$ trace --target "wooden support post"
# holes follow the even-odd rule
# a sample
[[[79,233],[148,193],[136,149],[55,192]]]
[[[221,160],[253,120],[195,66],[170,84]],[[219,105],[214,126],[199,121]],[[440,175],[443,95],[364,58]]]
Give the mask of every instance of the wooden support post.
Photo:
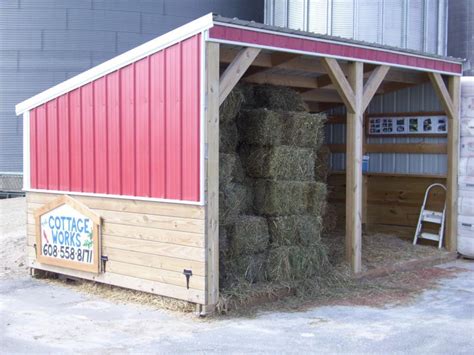
[[[352,270],[355,274],[361,272],[362,266],[362,257],[361,253],[362,247],[362,211],[363,189],[362,163],[363,147],[363,63],[359,62],[354,62],[348,65],[348,82],[353,93],[353,110],[348,106],[347,121],[347,128],[346,177],[346,259],[350,262]]]
[[[454,76],[449,77],[449,92],[452,102],[454,114],[453,118],[448,120],[448,155],[447,188],[446,205],[447,205],[446,228],[446,247],[449,251],[453,252],[457,251],[457,227],[458,205],[457,201],[458,189],[458,183],[457,179],[458,173],[459,151],[460,119],[459,115],[460,109],[460,77]]]
[[[446,206],[446,248],[453,252],[457,250],[457,183],[459,152],[459,129],[460,119],[459,115],[460,105],[460,77],[456,76],[449,77],[449,87],[447,88],[440,74],[436,73],[429,73],[429,77],[441,103],[448,117],[448,129],[447,160],[448,164],[447,181]]]
[[[234,60],[229,65],[221,77],[219,85],[220,89],[219,98],[219,105],[221,105],[225,99],[244,74],[249,67],[260,52],[260,49],[256,48],[244,48],[239,52]]]
[[[206,257],[206,297],[205,302],[208,314],[217,302],[219,294],[219,238],[218,234],[219,224],[219,116],[219,44],[210,42],[206,42],[205,59],[206,66],[205,75],[206,84],[205,103],[206,145],[205,154],[207,154],[205,167],[206,211],[205,239]]]

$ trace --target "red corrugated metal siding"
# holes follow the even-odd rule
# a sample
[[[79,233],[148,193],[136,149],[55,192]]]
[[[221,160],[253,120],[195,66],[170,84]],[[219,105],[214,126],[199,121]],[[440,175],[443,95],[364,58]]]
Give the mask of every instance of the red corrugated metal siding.
[[[284,34],[274,34],[261,32],[250,29],[243,29],[219,25],[210,28],[209,34],[210,38],[236,42],[243,44],[247,43],[256,45],[310,52],[350,58],[398,65],[403,65],[423,69],[431,69],[456,74],[462,74],[462,64],[449,62],[441,59],[435,59],[402,53],[395,53],[380,49],[363,48],[346,44],[330,43],[314,39],[295,38]]]
[[[58,117],[62,117],[58,121],[58,134],[59,154],[58,158],[59,172],[59,190],[70,190],[70,140],[69,109],[69,99],[67,95],[58,98]]]
[[[31,125],[30,130],[31,188],[159,198],[192,201],[200,201],[200,53],[200,34],[190,38],[116,71],[32,110],[30,115]]]

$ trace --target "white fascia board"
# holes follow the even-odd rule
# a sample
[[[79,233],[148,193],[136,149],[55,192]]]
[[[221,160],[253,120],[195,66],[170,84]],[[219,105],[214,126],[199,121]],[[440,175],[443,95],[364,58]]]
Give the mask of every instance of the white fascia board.
[[[23,114],[23,191],[30,189],[30,112],[26,110]]]
[[[170,46],[194,35],[205,31],[213,26],[213,15],[210,13],[195,20],[126,52],[80,74],[38,94],[16,105],[16,114],[19,115],[53,99],[117,70],[152,54],[160,50]]]

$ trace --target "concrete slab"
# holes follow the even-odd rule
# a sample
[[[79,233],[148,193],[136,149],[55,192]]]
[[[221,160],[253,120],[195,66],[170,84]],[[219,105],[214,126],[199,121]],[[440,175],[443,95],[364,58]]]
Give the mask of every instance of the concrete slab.
[[[457,274],[454,278],[443,280],[438,288],[425,292],[410,305],[381,308],[353,306],[326,306],[300,312],[284,312],[262,313],[253,318],[231,318],[212,320],[199,320],[193,317],[134,305],[119,305],[98,297],[81,294],[71,289],[47,284],[43,281],[26,278],[6,279],[0,280],[0,348],[2,353],[22,352],[27,353],[35,352],[88,353],[99,350],[103,353],[170,352],[201,353],[205,352],[228,353],[309,353],[444,353],[457,354],[472,353],[474,345],[474,262],[459,260],[439,267],[461,267],[470,271]]]

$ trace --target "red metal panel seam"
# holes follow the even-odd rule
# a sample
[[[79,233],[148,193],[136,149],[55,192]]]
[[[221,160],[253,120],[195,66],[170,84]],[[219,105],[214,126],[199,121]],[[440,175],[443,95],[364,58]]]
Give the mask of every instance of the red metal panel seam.
[[[67,189],[70,191],[72,190],[71,171],[72,167],[71,166],[71,93],[67,92],[67,104],[68,124],[68,135],[69,133],[68,143],[69,147],[68,148],[68,162],[69,166],[68,183],[69,188]]]
[[[133,146],[133,152],[134,160],[133,164],[134,168],[134,184],[133,196],[137,196],[137,186],[138,182],[137,167],[137,141],[136,137],[137,131],[137,103],[138,105],[136,94],[137,90],[136,89],[136,61],[132,65],[133,71],[133,75],[132,82],[133,92],[132,94],[134,99],[133,112],[133,124],[134,130],[133,135],[134,139]]]
[[[70,93],[67,93],[67,104],[68,124],[68,160],[67,158],[68,164],[68,182],[67,187],[68,185],[68,190],[71,190],[71,158],[70,160],[71,152],[71,123],[70,116],[71,118],[70,105]]]
[[[105,104],[104,102],[105,108],[105,130],[106,128],[105,137],[105,155],[106,153],[105,163],[106,169],[105,167],[106,175],[106,182],[105,186],[107,194],[108,193],[110,193],[109,186],[109,173],[110,175],[109,166],[109,134],[108,136],[109,128],[109,122],[108,101],[108,74],[105,78],[105,84],[104,82],[105,88],[105,97],[104,95]]]
[[[166,61],[167,56],[166,53],[169,49],[168,48],[163,50],[163,68],[164,66],[163,75],[163,81],[164,79],[163,90],[164,95],[163,98],[163,128],[164,126],[163,138],[164,162],[163,167],[164,171],[163,178],[164,183],[163,184],[163,197],[168,199],[168,194],[167,187],[168,183],[167,178],[166,167],[168,166],[168,162],[167,162],[169,158],[167,145],[168,125],[167,113],[168,105],[168,98],[169,94],[167,90],[168,85],[167,78],[166,74],[168,70],[167,59]]]
[[[120,101],[121,101],[122,93],[122,82],[120,70],[118,72],[118,90],[119,88],[118,97],[119,101],[118,108],[118,116],[119,124],[118,122],[119,130],[119,161],[120,183],[120,194],[123,194],[123,186],[122,165],[122,156],[123,152],[122,145],[123,144],[122,137],[123,124],[122,123],[122,113]]]
[[[80,145],[82,145],[83,137],[83,116],[82,95],[82,87],[79,91],[79,104],[80,102],[79,110],[80,134],[79,132],[80,137],[79,139]],[[79,189],[82,193],[84,186],[84,180],[82,175],[83,169],[83,162],[84,158],[82,150],[82,147],[79,147],[80,157],[80,166],[81,182],[80,189]]]
[[[184,161],[183,157],[184,151],[184,139],[188,137],[183,137],[183,116],[184,108],[183,87],[184,81],[183,76],[184,72],[183,59],[183,41],[179,42],[180,62],[180,68],[179,66],[180,74],[180,85],[179,89],[180,103],[179,128],[180,135],[181,139],[180,156],[180,172],[179,170],[180,178],[179,199],[183,199],[183,184],[185,168],[183,167]]]
[[[152,197],[152,182],[151,180],[152,174],[151,155],[152,157],[151,142],[152,137],[151,134],[151,127],[152,129],[151,120],[151,99],[152,101],[151,92],[151,55],[150,57],[149,55],[147,64],[148,66],[148,84],[147,88],[148,96],[147,109],[148,115],[147,119],[148,123],[148,142],[149,146],[148,163],[149,168],[148,171],[149,176],[148,179],[148,196]]]
[[[49,150],[48,143],[49,139],[48,120],[48,111],[47,106],[48,105],[44,104],[45,109],[45,113],[44,118],[46,121],[45,123],[46,131],[45,153],[43,153],[47,156],[45,157],[46,161],[46,168],[47,166],[46,175],[46,185],[48,188],[49,190]]]
[[[53,107],[55,120],[55,133],[54,131],[55,136],[54,141],[55,139],[56,147],[54,150],[54,154],[51,154],[55,161],[55,173],[54,175],[55,187],[51,188],[54,190],[60,190],[60,181],[59,177],[60,171],[60,161],[59,154],[60,144],[59,140],[60,134],[59,129],[60,131],[59,122],[59,97],[54,99],[49,102],[54,103]]]

